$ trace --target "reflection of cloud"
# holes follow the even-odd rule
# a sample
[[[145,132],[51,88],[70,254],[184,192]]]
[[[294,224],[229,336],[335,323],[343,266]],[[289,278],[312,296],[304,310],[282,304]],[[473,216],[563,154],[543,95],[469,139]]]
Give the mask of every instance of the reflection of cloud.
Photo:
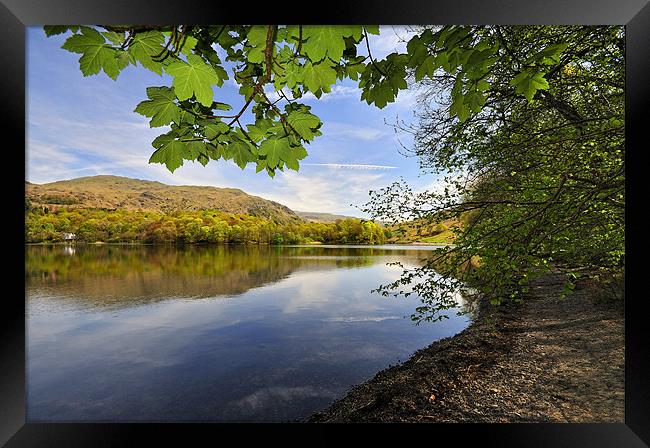
[[[383,282],[394,281],[399,275],[400,269],[395,266],[385,266],[378,257],[376,263],[370,266],[351,269],[324,272],[320,271],[313,272],[305,271],[295,272],[288,278],[282,282],[283,287],[290,288],[291,292],[287,291],[286,298],[283,304],[283,313],[288,314],[297,313],[304,310],[320,310],[331,316],[331,310],[336,309],[334,318],[354,316],[372,317],[389,305],[384,298],[372,293],[371,290]],[[366,274],[361,274],[358,270],[362,270]]]
[[[323,321],[332,322],[348,322],[352,323],[361,322],[379,322],[387,320],[403,319],[403,316],[370,316],[352,317],[348,317],[338,316],[340,317],[327,318]]]
[[[330,398],[337,398],[339,394],[337,392],[320,387],[308,386],[285,387],[283,386],[269,387],[260,389],[245,397],[237,401],[235,404],[243,413],[254,412],[259,409],[263,409],[272,405],[277,406],[276,402],[279,401],[289,402],[301,399],[319,397]]]

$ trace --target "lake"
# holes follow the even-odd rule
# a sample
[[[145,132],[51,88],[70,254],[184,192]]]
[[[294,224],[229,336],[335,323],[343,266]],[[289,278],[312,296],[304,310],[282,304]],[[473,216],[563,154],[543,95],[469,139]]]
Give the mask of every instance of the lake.
[[[450,311],[448,320],[416,326],[409,318],[419,303],[418,297],[384,297],[370,290],[398,278],[402,268],[385,264],[396,261],[414,267],[430,254],[432,247],[394,246],[225,247],[221,246],[164,247],[154,246],[26,246],[27,421],[288,421],[306,418],[389,365],[406,360],[412,353],[438,339],[454,335],[466,327],[470,317]]]

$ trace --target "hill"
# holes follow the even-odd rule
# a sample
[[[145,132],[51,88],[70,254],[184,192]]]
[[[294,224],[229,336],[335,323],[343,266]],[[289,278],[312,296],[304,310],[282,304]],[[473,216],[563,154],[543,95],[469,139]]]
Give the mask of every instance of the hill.
[[[338,220],[351,219],[358,219],[360,218],[349,216],[332,214],[330,213],[308,212],[300,211],[295,211],[296,215],[297,215],[304,220],[310,222],[315,222],[332,223]]]
[[[178,211],[215,210],[236,214],[246,214],[272,220],[279,223],[284,223],[300,219],[291,209],[279,203],[250,195],[239,189],[202,186],[171,186],[155,181],[142,180],[110,175],[99,175],[60,181],[44,184],[25,183],[26,197],[35,206],[47,207],[52,210],[62,207],[69,208],[90,208],[112,210],[137,210],[167,213]]]
[[[455,238],[453,228],[458,227],[462,225],[457,219],[447,219],[440,222],[430,222],[423,220],[410,221],[397,224],[383,224],[388,233],[387,242],[397,244],[419,243],[440,244],[450,244],[454,242]]]

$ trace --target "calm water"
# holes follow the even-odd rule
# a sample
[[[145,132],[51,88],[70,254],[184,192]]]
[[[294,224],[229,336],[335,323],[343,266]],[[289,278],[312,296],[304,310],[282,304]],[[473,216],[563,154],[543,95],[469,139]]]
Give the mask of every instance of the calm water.
[[[386,298],[369,290],[398,278],[401,269],[385,263],[395,261],[414,266],[430,253],[427,247],[194,247],[182,248],[102,246],[50,247],[26,247],[27,329],[27,418],[32,421],[204,420],[221,421],[281,421],[305,418],[345,394],[347,390],[391,364],[406,360],[415,350],[461,331],[468,323],[468,317],[450,313],[450,319],[433,324],[414,325],[409,318],[419,302],[417,298]]]

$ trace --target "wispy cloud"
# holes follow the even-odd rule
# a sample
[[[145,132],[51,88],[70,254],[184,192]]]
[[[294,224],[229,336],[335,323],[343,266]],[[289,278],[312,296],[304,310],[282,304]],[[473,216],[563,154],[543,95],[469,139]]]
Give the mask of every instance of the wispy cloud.
[[[302,166],[320,166],[337,169],[341,169],[366,170],[381,170],[396,169],[399,168],[394,166],[380,165],[358,164],[348,164],[326,163],[303,163]]]
[[[406,44],[411,37],[415,34],[408,26],[380,26],[380,36],[369,35],[369,42],[373,57],[380,59],[393,52],[406,52]]]
[[[362,91],[358,87],[342,85],[333,85],[329,93],[323,93],[319,99],[312,92],[307,92],[298,99],[293,97],[291,90],[286,87],[282,89],[282,93],[288,98],[292,100],[297,100],[303,102],[316,102],[314,101],[326,102],[334,100],[355,99],[360,98]],[[280,99],[280,93],[272,87],[267,85],[265,88],[265,92],[270,101],[275,101]],[[236,84],[233,80],[233,85],[237,85]]]
[[[304,172],[298,173],[291,171],[283,172],[276,176],[273,191],[267,191],[261,192],[249,191],[250,193],[279,202],[295,210],[317,211],[341,214],[361,214],[355,207],[366,203],[369,199],[369,190],[384,187],[389,181],[385,173],[377,172],[358,172],[352,175],[342,170],[333,169],[325,172]]]
[[[355,139],[367,141],[377,140],[378,139],[387,136],[387,128],[378,128],[338,122],[336,121],[326,121],[322,129],[329,138],[340,139]]]

